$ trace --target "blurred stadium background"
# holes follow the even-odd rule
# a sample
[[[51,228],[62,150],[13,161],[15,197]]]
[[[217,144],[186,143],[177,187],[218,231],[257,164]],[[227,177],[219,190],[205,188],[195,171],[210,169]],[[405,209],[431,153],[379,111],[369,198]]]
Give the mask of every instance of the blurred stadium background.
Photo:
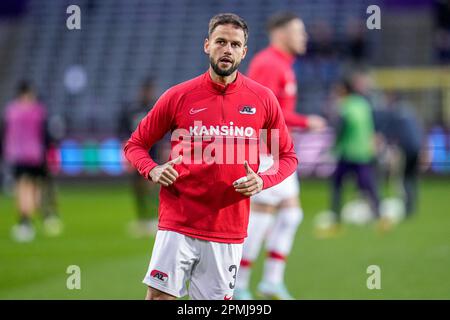
[[[202,50],[210,17],[219,12],[235,12],[247,20],[250,30],[249,57],[267,45],[264,23],[269,15],[281,10],[289,10],[303,17],[309,36],[308,53],[294,64],[299,84],[298,112],[328,116],[330,90],[346,70],[359,66],[368,66],[374,82],[375,107],[382,109],[385,92],[394,92],[407,102],[423,128],[423,151],[418,209],[414,217],[400,224],[391,233],[380,235],[370,226],[349,226],[344,235],[336,239],[318,240],[313,235],[314,215],[328,207],[329,189],[327,179],[333,170],[333,160],[326,155],[333,139],[333,130],[326,134],[297,134],[297,149],[302,160],[298,170],[302,178],[302,201],[306,217],[297,235],[295,247],[287,268],[288,287],[298,299],[348,298],[371,299],[450,298],[450,214],[450,70],[450,5],[448,1],[418,0],[353,1],[237,0],[222,1],[180,0],[108,0],[2,0],[0,6],[0,110],[14,97],[15,89],[20,80],[27,79],[33,83],[49,112],[51,132],[56,142],[49,151],[49,163],[58,185],[58,209],[66,229],[59,238],[48,238],[39,233],[35,241],[25,244],[15,243],[10,236],[10,230],[16,220],[11,174],[5,162],[2,168],[2,191],[0,195],[0,299],[95,298],[141,299],[145,291],[141,283],[152,248],[152,238],[136,239],[127,235],[126,226],[136,215],[129,183],[130,172],[122,154],[123,137],[120,132],[120,116],[125,104],[136,99],[143,80],[151,77],[156,83],[158,96],[169,87],[202,73],[207,67],[207,59]],[[66,285],[66,267],[79,264],[82,274],[82,290],[67,290]],[[374,263],[382,269],[382,290],[368,290],[366,268]],[[366,29],[367,7],[373,3],[381,7],[381,30]],[[67,30],[67,7],[74,4],[81,8],[81,30]],[[384,187],[383,196],[397,194],[391,187]],[[345,196],[350,200],[354,195],[351,189]],[[249,58],[240,67],[245,72]],[[262,272],[260,264],[255,274]]]

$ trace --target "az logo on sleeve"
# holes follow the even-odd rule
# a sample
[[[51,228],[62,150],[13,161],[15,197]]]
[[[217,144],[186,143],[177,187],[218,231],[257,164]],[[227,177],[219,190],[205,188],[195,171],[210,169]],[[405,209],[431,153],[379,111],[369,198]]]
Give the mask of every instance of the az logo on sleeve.
[[[154,278],[163,282],[166,282],[168,279],[168,275],[166,273],[156,270],[152,270],[150,276]]]

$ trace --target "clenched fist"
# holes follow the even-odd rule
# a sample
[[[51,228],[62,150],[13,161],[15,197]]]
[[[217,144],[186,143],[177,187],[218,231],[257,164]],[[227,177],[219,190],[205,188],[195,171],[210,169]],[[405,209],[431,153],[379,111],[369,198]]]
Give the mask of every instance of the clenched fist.
[[[173,165],[182,163],[182,157],[181,155],[176,158],[164,164],[156,166],[151,170],[149,174],[149,178],[154,182],[166,187],[171,185],[175,182],[179,175],[177,171],[173,167]]]
[[[263,180],[258,174],[253,171],[245,160],[244,166],[246,171],[246,176],[234,182],[233,185],[236,191],[246,196],[251,196],[256,194],[260,192],[263,188]]]

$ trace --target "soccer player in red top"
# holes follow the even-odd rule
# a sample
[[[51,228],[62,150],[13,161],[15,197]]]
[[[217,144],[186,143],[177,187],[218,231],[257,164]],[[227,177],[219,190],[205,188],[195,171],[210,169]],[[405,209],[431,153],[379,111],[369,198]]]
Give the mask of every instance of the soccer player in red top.
[[[243,255],[236,285],[235,299],[253,299],[248,288],[252,264],[258,256],[263,242],[265,239],[268,255],[265,262],[263,278],[258,287],[259,293],[266,298],[281,299],[292,299],[284,284],[284,274],[286,259],[291,250],[297,229],[303,217],[303,213],[299,201],[299,184],[296,172],[276,186],[261,192],[251,199],[251,211],[247,238],[244,244]],[[296,113],[295,109],[297,100],[297,84],[295,74],[292,66],[297,55],[305,54],[306,48],[307,36],[303,22],[298,16],[292,13],[279,13],[269,19],[268,26],[270,45],[255,56],[249,65],[248,76],[272,90],[279,101],[288,128],[298,128],[314,130],[324,129],[326,124],[322,117],[314,115],[306,116]],[[261,165],[258,172],[264,172],[273,162],[272,158],[268,155],[261,154]]]
[[[191,299],[231,299],[242,254],[242,246],[247,233],[250,197],[263,190],[279,183],[295,171],[298,163],[292,142],[277,99],[269,89],[246,77],[236,70],[247,52],[248,29],[244,20],[235,14],[218,14],[210,20],[207,38],[204,43],[204,52],[209,56],[210,66],[207,72],[193,79],[172,87],[161,96],[151,110],[139,124],[124,147],[126,157],[143,176],[161,185],[158,229],[148,271],[143,282],[148,285],[147,299],[172,299],[189,294]],[[168,131],[172,132],[170,161],[158,166],[147,153],[151,146]],[[263,174],[257,174],[259,166],[259,144],[260,136],[276,159],[272,168]],[[185,285],[190,280],[189,291]]]

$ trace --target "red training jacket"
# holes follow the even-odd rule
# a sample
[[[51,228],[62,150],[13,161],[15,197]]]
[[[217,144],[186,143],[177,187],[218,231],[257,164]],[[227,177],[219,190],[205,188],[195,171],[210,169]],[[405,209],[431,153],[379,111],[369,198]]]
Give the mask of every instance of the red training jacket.
[[[250,149],[249,144],[259,142],[260,129],[279,129],[279,154],[278,169],[261,175],[265,189],[278,184],[296,170],[298,162],[290,136],[277,100],[271,91],[265,87],[239,73],[235,81],[226,86],[213,82],[208,71],[202,75],[171,88],[162,95],[151,110],[139,124],[124,147],[126,157],[142,175],[148,179],[149,173],[157,164],[150,158],[148,151],[154,143],[163,137],[168,131],[172,131],[171,152],[170,159],[176,158],[179,154],[183,154],[183,162],[173,167],[180,174],[174,184],[168,187],[161,187],[159,211],[159,229],[173,231],[204,240],[227,243],[242,243],[247,235],[249,211],[249,198],[236,192],[232,184],[235,180],[246,175],[243,163],[245,159],[256,173],[259,165],[259,143],[256,149]],[[224,162],[208,160],[224,151],[226,146],[214,148],[213,142],[225,140],[233,142]],[[268,145],[273,151],[274,146],[269,133]],[[246,148],[244,152],[235,152],[241,147]],[[201,150],[201,158],[196,157],[196,153]]]

